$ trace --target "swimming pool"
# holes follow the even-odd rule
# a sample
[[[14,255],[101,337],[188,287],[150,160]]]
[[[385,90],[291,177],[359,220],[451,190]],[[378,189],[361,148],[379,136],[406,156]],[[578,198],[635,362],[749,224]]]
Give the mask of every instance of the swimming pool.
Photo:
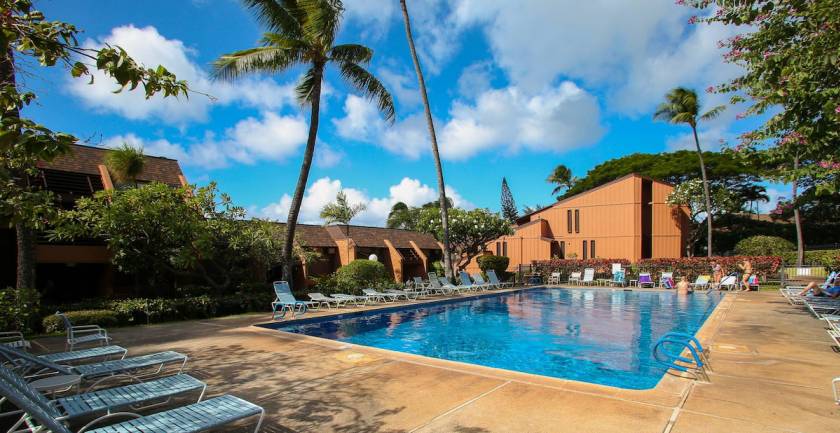
[[[719,292],[678,296],[673,292],[582,289],[539,288],[483,296],[478,298],[446,300],[430,304],[407,305],[381,311],[369,311],[269,325],[279,330],[420,355],[529,373],[631,389],[647,389],[655,387],[666,371],[652,361],[652,348],[659,337],[671,331],[695,334],[723,296]]]

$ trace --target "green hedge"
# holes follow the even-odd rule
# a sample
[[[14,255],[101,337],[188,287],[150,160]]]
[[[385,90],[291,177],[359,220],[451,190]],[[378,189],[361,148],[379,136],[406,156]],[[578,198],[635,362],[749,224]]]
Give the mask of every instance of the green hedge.
[[[489,255],[479,256],[477,260],[479,268],[485,273],[489,270],[494,270],[498,276],[505,275],[509,264],[510,258],[503,256]]]
[[[115,326],[119,324],[118,314],[110,310],[98,309],[96,310],[85,310],[65,312],[66,317],[75,325],[98,325],[104,327]],[[45,333],[51,333],[65,330],[63,322],[57,315],[52,314],[43,318],[42,325]]]
[[[325,294],[338,293],[361,295],[363,289],[368,288],[380,289],[381,288],[391,288],[398,285],[389,274],[384,265],[377,261],[365,260],[359,259],[339,268],[335,273],[326,276],[314,278],[315,282],[315,289],[320,292]]]
[[[804,258],[804,265],[816,265],[823,266],[829,269],[840,269],[840,250],[815,250],[813,251],[805,251]],[[786,265],[790,266],[796,264],[796,251],[788,251],[781,255]]]
[[[109,312],[116,320],[110,324],[122,326],[170,321],[208,318],[257,311],[270,311],[270,304],[274,299],[274,293],[267,287],[264,291],[249,293],[241,293],[219,296],[200,295],[177,298],[136,298],[116,300],[106,300],[92,299],[70,304],[49,306],[44,308],[45,316],[43,322],[45,332],[48,323],[52,323],[55,311],[64,311],[75,324],[72,314],[93,310]]]
[[[782,237],[774,236],[757,235],[745,238],[738,242],[735,247],[735,251],[738,255],[751,256],[780,256],[786,252],[796,249],[796,245]]]

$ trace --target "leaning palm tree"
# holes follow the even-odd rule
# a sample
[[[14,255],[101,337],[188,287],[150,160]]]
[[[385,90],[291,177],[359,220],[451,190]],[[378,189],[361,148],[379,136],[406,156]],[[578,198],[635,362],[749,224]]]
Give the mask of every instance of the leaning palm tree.
[[[555,167],[549,176],[546,180],[548,182],[556,185],[552,192],[552,195],[560,194],[561,191],[571,189],[576,181],[572,174],[571,170],[563,164],[560,164]]]
[[[667,121],[674,124],[682,123],[687,124],[691,127],[699,160],[704,190],[705,208],[707,220],[707,256],[711,257],[713,253],[712,248],[712,210],[708,179],[697,132],[697,124],[699,119],[704,121],[714,119],[726,108],[722,105],[715,107],[699,116],[700,109],[696,91],[678,86],[665,95],[665,102],[661,103],[654,114],[654,119]]]
[[[418,79],[419,88],[424,106],[426,119],[431,141],[432,152],[436,167],[439,195],[440,210],[443,235],[443,249],[444,269],[446,277],[451,279],[452,275],[452,267],[449,238],[448,211],[448,202],[445,192],[445,185],[435,130],[423,74],[416,51],[411,29],[409,16],[405,0],[400,0],[401,7],[404,19],[406,34],[410,51]]]
[[[142,148],[136,148],[131,146],[124,142],[123,145],[117,148],[108,151],[105,157],[105,165],[118,183],[125,183],[129,182],[137,187],[137,178],[143,171],[145,164],[145,158]]]
[[[293,278],[293,245],[297,221],[314,153],[319,122],[319,112],[323,75],[328,64],[336,64],[342,77],[370,100],[375,100],[378,108],[389,122],[393,121],[395,113],[392,97],[379,80],[365,68],[374,54],[370,48],[356,44],[333,45],[343,12],[343,6],[341,0],[243,0],[244,5],[252,11],[258,20],[268,30],[262,37],[260,46],[223,55],[213,63],[213,78],[224,80],[234,80],[243,76],[254,74],[285,72],[296,66],[304,65],[306,69],[296,88],[297,98],[302,105],[310,104],[310,122],[307,142],[298,179],[288,215],[283,252],[283,274],[285,279],[291,282]]]

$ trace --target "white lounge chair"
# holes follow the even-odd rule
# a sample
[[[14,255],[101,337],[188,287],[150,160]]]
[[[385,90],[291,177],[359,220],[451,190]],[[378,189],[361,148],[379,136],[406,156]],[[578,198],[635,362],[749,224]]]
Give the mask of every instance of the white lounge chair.
[[[730,291],[738,288],[738,282],[736,276],[731,275],[729,276],[725,276],[721,281],[719,285],[719,289],[722,290],[725,288]]]
[[[548,284],[553,284],[557,285],[560,284],[560,278],[561,274],[558,272],[552,272],[549,276],[548,280]]]
[[[111,340],[106,330],[97,325],[73,325],[64,313],[56,312],[55,314],[61,319],[66,329],[66,350],[73,351],[76,345],[88,343],[97,343],[105,347]]]
[[[392,293],[388,293],[380,292],[373,289],[369,288],[362,290],[363,294],[372,300],[379,302],[393,302],[400,296]]]
[[[333,303],[336,307],[340,307],[343,302],[347,302],[345,300],[324,295],[318,292],[308,293],[307,295],[310,299],[319,309],[321,305],[325,306],[330,310]]]
[[[567,281],[568,284],[581,284],[582,272],[577,271],[579,272],[572,272],[569,277]]]
[[[701,275],[697,277],[694,283],[690,283],[690,286],[697,290],[703,290],[708,289],[710,285],[710,281],[711,277],[708,275]]]
[[[580,282],[583,285],[592,285],[596,284],[596,282],[594,278],[595,274],[595,272],[594,268],[585,268],[583,278]]]

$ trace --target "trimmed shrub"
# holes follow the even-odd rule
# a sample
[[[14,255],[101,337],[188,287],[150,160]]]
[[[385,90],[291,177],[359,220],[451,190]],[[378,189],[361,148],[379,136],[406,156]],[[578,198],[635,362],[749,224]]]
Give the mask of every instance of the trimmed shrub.
[[[388,272],[383,264],[377,261],[365,260],[354,260],[354,261],[340,268],[332,275],[316,278],[316,287],[322,292],[328,294],[338,292],[352,294],[361,294],[362,289],[369,288],[379,288],[394,287],[396,284]]]
[[[445,271],[443,262],[441,261],[435,261],[431,264],[432,270],[432,271],[436,273],[439,277],[445,275]]]
[[[85,310],[65,312],[66,317],[75,325],[98,325],[104,327],[115,326],[119,324],[118,314],[111,310],[100,309],[98,310]],[[54,314],[52,314],[43,318],[42,324],[44,331],[48,333],[64,331],[64,325],[61,319]]]
[[[552,272],[559,272],[561,275],[561,279],[565,279],[573,272],[579,272],[586,268],[594,268],[596,273],[604,276],[611,275],[613,263],[621,263],[623,267],[627,268],[631,263],[625,259],[589,259],[585,260],[565,259],[553,259],[551,260],[535,261],[531,262],[535,272],[541,274],[545,280]]]
[[[721,265],[725,274],[739,271],[738,265],[748,259],[752,264],[755,273],[762,277],[774,276],[778,274],[782,261],[781,257],[777,256],[717,256],[713,257],[699,257],[672,259],[648,259],[642,260],[634,265],[634,272],[649,272],[656,276],[662,272],[673,272],[677,275],[686,277],[691,280],[700,275],[712,275],[712,262],[717,263]]]
[[[494,270],[500,277],[506,274],[510,259],[504,256],[489,255],[479,256],[477,260],[480,270],[485,273],[489,270]]]
[[[816,265],[825,267],[832,270],[840,269],[840,250],[814,250],[812,251],[805,251],[804,256],[804,265]],[[781,254],[781,255],[786,265],[794,265],[796,262],[796,251],[788,251]]]
[[[268,287],[259,292],[246,292],[220,296],[211,296],[205,295],[176,298],[137,298],[114,300],[103,300],[93,299],[65,305],[48,307],[43,310],[45,316],[43,322],[45,329],[47,323],[59,319],[52,314],[46,312],[66,311],[68,316],[87,310],[106,310],[112,312],[116,318],[116,325],[122,326],[180,320],[199,319],[258,311],[269,311],[271,302],[274,298],[274,292]],[[59,320],[59,328],[64,329]]]
[[[0,330],[7,331],[13,331],[30,332],[36,323],[32,323],[38,319],[39,301],[40,295],[38,291],[33,289],[23,289],[19,290],[9,287],[0,291]]]
[[[735,247],[735,251],[738,255],[749,256],[780,256],[785,253],[796,250],[796,245],[782,237],[758,235],[745,238],[738,242]]]

